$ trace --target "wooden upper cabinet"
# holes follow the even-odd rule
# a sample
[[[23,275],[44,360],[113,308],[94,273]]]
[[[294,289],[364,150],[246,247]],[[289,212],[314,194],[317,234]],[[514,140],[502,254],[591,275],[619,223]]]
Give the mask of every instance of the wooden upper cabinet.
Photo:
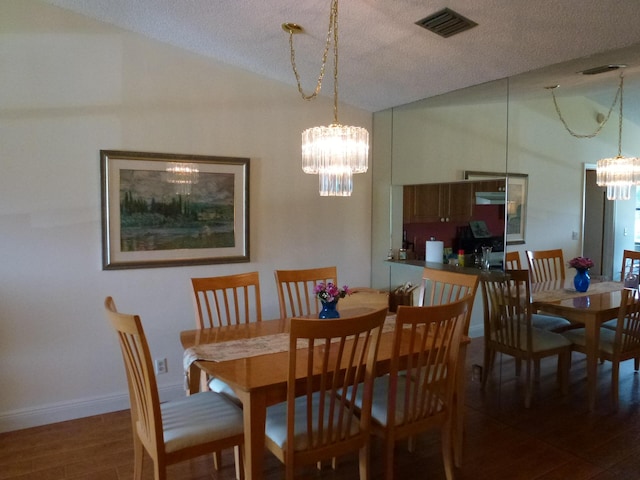
[[[428,184],[405,186],[403,192],[404,199],[403,208],[405,223],[457,222],[470,220],[473,212],[473,182],[458,182],[455,183]]]

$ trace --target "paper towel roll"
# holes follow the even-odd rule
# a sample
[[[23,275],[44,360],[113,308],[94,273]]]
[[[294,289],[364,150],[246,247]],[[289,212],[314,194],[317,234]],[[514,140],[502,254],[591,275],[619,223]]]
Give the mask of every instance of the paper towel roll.
[[[443,241],[438,241],[430,240],[426,242],[426,254],[425,256],[426,262],[443,263]]]

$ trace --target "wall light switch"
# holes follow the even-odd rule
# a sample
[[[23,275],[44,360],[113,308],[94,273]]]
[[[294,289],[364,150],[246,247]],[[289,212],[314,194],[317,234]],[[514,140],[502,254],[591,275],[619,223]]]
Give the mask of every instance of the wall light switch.
[[[577,231],[573,231],[572,234],[572,240],[578,240],[578,233]]]

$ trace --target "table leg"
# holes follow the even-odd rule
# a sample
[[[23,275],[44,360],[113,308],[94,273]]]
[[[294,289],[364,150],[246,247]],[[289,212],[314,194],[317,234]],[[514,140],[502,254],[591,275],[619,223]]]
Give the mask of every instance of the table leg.
[[[588,406],[590,412],[595,410],[597,384],[597,370],[599,357],[598,353],[599,349],[600,322],[594,320],[585,323],[586,344],[587,378]]]
[[[245,440],[244,456],[245,480],[254,480],[261,479],[263,474],[265,443],[266,399],[266,397],[263,392],[256,391],[252,392],[242,392],[238,391],[237,394],[243,405],[244,432]]]
[[[188,384],[187,388],[189,396],[190,395],[200,392],[200,389],[201,370],[194,361],[189,367],[187,378]]]

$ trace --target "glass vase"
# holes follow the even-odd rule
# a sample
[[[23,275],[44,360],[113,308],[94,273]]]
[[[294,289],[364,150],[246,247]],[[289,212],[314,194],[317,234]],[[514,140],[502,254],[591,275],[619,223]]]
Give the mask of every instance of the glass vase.
[[[574,278],[574,286],[577,292],[586,292],[590,285],[590,277],[588,269],[576,269],[576,274]]]
[[[337,310],[337,305],[338,301],[336,300],[331,302],[322,302],[322,308],[318,316],[319,319],[331,319],[340,318],[340,314]]]

